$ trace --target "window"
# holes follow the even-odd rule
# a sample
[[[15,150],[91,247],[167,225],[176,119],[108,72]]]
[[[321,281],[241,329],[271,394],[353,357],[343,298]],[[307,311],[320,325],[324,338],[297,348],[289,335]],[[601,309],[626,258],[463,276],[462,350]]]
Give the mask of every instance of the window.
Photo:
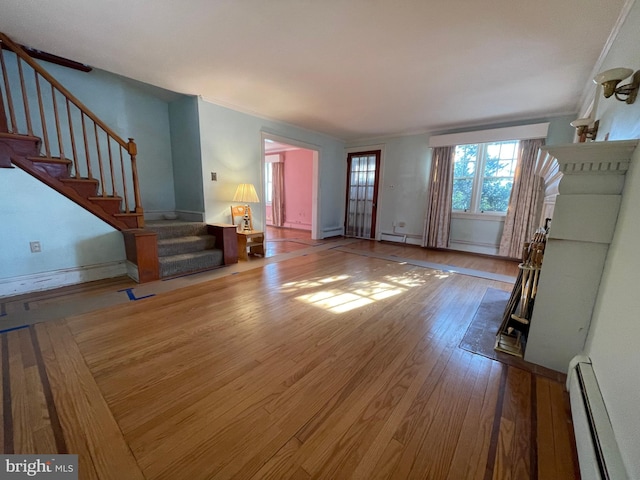
[[[452,207],[453,211],[460,211],[472,213],[483,213],[487,212],[499,214],[506,213],[511,193],[517,160],[518,148],[519,141],[505,141],[479,144],[458,145],[455,150]]]

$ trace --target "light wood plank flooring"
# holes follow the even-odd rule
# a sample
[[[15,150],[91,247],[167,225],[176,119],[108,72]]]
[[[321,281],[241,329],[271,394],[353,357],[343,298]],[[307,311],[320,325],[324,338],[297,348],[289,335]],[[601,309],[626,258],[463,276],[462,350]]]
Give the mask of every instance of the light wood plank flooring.
[[[324,250],[140,300],[61,320],[43,323],[0,335],[3,411],[0,437],[4,452],[37,453],[67,452],[80,454],[80,478],[131,479],[306,479],[315,478],[338,479],[572,479],[578,477],[567,398],[562,383],[461,350],[458,345],[487,288],[511,289],[508,284],[331,250]]]

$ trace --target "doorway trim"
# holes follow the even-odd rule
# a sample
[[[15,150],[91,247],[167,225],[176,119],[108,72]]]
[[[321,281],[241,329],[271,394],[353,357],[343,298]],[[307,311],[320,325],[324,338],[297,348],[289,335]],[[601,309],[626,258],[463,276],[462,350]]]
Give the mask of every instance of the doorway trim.
[[[376,214],[375,240],[380,241],[381,239],[381,228],[380,224],[381,218],[381,210],[380,206],[383,205],[386,199],[384,186],[385,156],[385,150],[386,144],[382,143],[381,144],[365,145],[354,147],[349,147],[345,148],[344,163],[346,171],[349,154],[380,150],[380,168],[378,174],[379,181],[378,198],[378,206]],[[345,188],[348,180],[345,173]],[[343,223],[346,227],[346,215],[343,220]],[[344,210],[346,213],[346,203]]]
[[[311,239],[316,240],[321,239],[321,229],[319,224],[320,212],[319,166],[321,151],[321,147],[317,145],[297,140],[263,130],[262,129],[260,142],[261,156],[261,189],[263,192],[263,198],[267,199],[264,193],[264,187],[265,181],[264,177],[265,165],[265,140],[272,140],[276,142],[282,143],[309,150],[313,152],[312,181],[312,219]],[[263,217],[266,223],[266,201],[261,204],[263,211]]]

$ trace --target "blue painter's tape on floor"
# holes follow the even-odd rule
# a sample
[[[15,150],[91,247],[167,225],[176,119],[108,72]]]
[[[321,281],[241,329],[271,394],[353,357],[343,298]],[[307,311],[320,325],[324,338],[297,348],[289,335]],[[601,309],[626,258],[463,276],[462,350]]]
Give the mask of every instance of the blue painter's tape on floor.
[[[21,326],[15,327],[3,330],[0,330],[0,334],[6,333],[17,330],[28,328],[29,325],[23,325]]]
[[[7,316],[5,303],[0,303],[0,317]]]
[[[130,301],[135,301],[155,296],[155,294],[152,294],[140,297],[136,297],[134,293],[133,292],[133,288],[129,288],[127,289],[120,290],[117,292],[126,292],[128,297]]]

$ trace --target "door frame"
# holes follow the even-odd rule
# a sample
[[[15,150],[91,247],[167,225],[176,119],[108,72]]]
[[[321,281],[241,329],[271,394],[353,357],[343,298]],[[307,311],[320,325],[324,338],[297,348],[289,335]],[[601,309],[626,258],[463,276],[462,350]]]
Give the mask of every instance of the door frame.
[[[368,239],[378,240],[378,217],[379,213],[378,209],[380,194],[380,185],[382,174],[382,168],[383,148],[375,146],[367,146],[369,147],[353,148],[347,149],[347,165],[346,176],[345,203],[344,232],[346,237],[349,206],[349,191],[351,184],[351,158],[355,156],[376,155],[376,175],[374,185],[373,202],[371,222],[371,232]],[[364,237],[354,237],[357,238],[366,238]]]
[[[265,163],[265,140],[272,140],[276,142],[290,145],[309,150],[313,152],[312,183],[312,221],[311,238],[314,240],[322,239],[319,221],[320,215],[319,165],[322,151],[320,146],[301,141],[275,134],[265,130],[261,130],[260,135],[261,163],[261,190],[265,199],[260,206],[263,210],[263,217],[265,220],[265,236],[266,234],[266,197],[264,193],[265,177],[264,179]]]

